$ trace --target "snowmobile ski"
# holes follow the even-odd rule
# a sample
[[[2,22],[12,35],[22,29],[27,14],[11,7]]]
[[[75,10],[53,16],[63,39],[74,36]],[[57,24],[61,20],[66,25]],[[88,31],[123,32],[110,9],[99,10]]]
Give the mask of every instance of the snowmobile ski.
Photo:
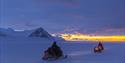
[[[69,56],[67,55],[63,55],[65,56],[62,56],[58,58],[52,57],[45,59],[42,60],[53,61],[58,60],[65,59]]]

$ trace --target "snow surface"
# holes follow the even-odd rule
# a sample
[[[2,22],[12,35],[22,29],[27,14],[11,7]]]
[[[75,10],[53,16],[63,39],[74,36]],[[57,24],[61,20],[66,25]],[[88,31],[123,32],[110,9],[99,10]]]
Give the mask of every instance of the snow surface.
[[[64,54],[68,55],[68,57],[67,59],[52,61],[45,61],[41,59],[43,55],[44,50],[51,46],[52,42],[52,40],[48,38],[32,37],[28,37],[29,34],[31,34],[31,31],[25,31],[21,32],[11,31],[11,32],[3,30],[2,32],[7,34],[5,35],[7,36],[0,36],[0,63],[125,63],[125,42],[123,43],[115,43],[107,42],[103,43],[105,48],[105,50],[101,53],[94,53],[93,50],[94,47],[97,46],[98,43],[96,42],[87,41],[75,42],[69,42],[62,40],[58,40],[56,37],[57,43],[61,48],[63,50]]]
[[[58,41],[57,45],[58,44],[61,47],[64,52],[64,54],[67,54],[68,56],[68,58],[67,59],[52,61],[44,61],[40,58],[43,56],[43,51],[47,49],[50,45],[51,47],[52,41],[46,38],[38,38],[24,37],[20,36],[14,37],[16,36],[12,37],[8,36],[10,37],[0,37],[0,42],[1,48],[0,46],[1,52],[0,50],[1,54],[1,63],[125,63],[125,43],[103,43],[105,47],[105,51],[104,49],[103,53],[95,53],[94,54],[93,49],[98,43],[94,42],[89,42],[85,41],[81,42],[72,42]]]

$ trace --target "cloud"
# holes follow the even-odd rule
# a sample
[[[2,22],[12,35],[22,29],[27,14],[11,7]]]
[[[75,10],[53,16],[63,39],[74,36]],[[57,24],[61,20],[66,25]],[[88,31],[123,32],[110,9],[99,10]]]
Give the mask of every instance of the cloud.
[[[102,29],[97,31],[93,33],[90,34],[97,35],[125,35],[125,28],[110,28],[108,29]]]
[[[25,23],[24,26],[30,27],[34,27],[39,26],[37,24],[29,23]]]
[[[116,1],[112,0],[113,1],[107,0],[103,1],[85,0],[23,0],[19,1],[11,0],[6,0],[3,2],[7,4],[4,4],[4,9],[3,21],[0,22],[2,23],[0,26],[5,27],[11,27],[17,29],[32,29],[32,28],[41,26],[47,28],[45,29],[56,30],[62,30],[66,27],[69,26],[68,30],[66,31],[80,31],[86,30],[85,34],[86,33],[93,33],[96,31],[100,31],[100,29],[105,28],[107,29],[103,29],[102,32],[105,31],[105,33],[108,28],[109,30],[109,28],[114,30],[114,28],[117,29],[125,28],[125,22],[123,16],[124,18],[124,13],[120,11],[124,11],[124,10],[121,6],[121,1],[117,0]],[[77,28],[72,28],[72,26],[74,26]],[[115,32],[117,32],[116,30]]]
[[[36,0],[34,1],[45,2],[63,2],[66,3],[64,2],[75,3],[81,1],[79,0]]]
[[[86,19],[88,17],[78,14],[70,13],[66,13],[68,14],[65,14],[65,16],[72,17],[72,18],[77,20]]]
[[[64,5],[66,7],[79,7],[80,5],[80,0],[33,0],[37,3],[35,4],[41,4],[39,5],[46,6],[44,5],[48,6],[52,6],[55,5],[59,6],[60,5]]]

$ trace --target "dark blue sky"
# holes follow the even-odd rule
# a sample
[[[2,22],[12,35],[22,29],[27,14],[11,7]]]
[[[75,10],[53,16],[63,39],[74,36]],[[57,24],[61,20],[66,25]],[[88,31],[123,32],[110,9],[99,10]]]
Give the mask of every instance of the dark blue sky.
[[[125,1],[123,0],[1,0],[1,16],[0,27],[7,28],[12,28],[18,30],[33,29],[41,26],[50,32],[58,32],[62,31],[64,32],[73,31],[92,32],[97,32],[101,30],[120,30],[125,31]]]

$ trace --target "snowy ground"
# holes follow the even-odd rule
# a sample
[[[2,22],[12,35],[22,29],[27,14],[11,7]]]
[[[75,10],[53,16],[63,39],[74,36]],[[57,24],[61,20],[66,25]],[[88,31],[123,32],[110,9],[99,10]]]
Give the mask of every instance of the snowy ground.
[[[0,51],[1,61],[0,63],[125,63],[125,43],[107,43],[109,42],[103,43],[105,48],[106,49],[102,52],[104,53],[96,54],[98,53],[93,53],[93,48],[99,43],[93,42],[85,42],[87,41],[81,42],[70,42],[58,41],[57,45],[58,44],[61,47],[64,52],[64,53],[68,55],[68,58],[67,59],[52,61],[43,61],[41,58],[44,50],[48,48],[52,43],[51,40],[50,40],[43,38],[35,38],[27,37],[23,37],[19,36],[21,37],[0,37]]]

